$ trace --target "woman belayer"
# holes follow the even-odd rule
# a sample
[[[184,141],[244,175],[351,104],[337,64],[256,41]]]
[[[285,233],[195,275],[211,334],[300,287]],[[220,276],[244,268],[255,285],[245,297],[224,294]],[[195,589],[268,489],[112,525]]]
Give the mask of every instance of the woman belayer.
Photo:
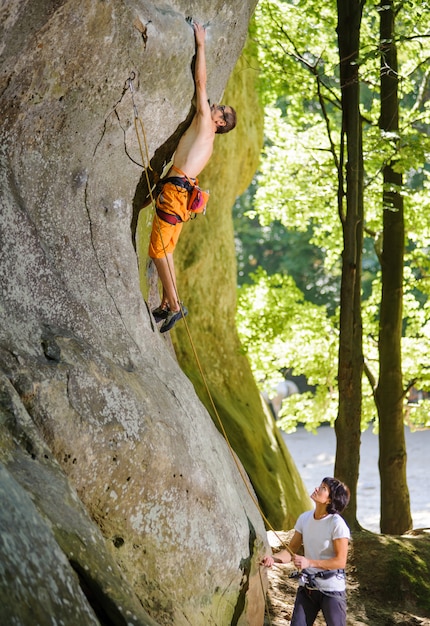
[[[323,613],[327,626],[346,626],[346,606],[345,571],[350,533],[348,526],[340,514],[347,506],[350,496],[349,488],[336,478],[326,477],[311,495],[316,508],[300,515],[295,525],[295,532],[287,548],[280,551],[273,556],[266,555],[260,563],[269,568],[275,563],[286,563],[293,562],[299,571],[299,587],[297,593],[291,622],[291,626],[312,626],[319,611]],[[296,554],[303,544],[304,556]]]

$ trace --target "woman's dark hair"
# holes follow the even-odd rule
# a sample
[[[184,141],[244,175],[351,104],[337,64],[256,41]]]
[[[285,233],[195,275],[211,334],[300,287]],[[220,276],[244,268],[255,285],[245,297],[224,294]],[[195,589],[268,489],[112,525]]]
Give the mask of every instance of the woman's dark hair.
[[[225,106],[223,110],[223,117],[225,121],[225,126],[219,126],[217,129],[216,134],[224,134],[230,131],[235,128],[237,120],[236,116],[236,112],[233,108],[229,106]]]
[[[327,506],[327,512],[331,514],[338,513],[342,513],[349,503],[350,495],[350,489],[343,483],[335,478],[329,477],[325,477],[322,481],[328,488],[330,492],[330,502]]]

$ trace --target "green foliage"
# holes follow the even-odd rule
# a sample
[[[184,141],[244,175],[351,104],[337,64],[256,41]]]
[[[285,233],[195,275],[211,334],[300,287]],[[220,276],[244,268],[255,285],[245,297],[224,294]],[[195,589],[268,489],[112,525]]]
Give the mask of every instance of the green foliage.
[[[311,225],[305,230],[290,230],[278,220],[266,225],[261,223],[255,211],[251,209],[255,197],[255,182],[236,202],[233,208],[233,213],[238,271],[238,284],[252,284],[251,274],[260,266],[269,276],[278,273],[291,276],[300,290],[306,294],[306,299],[315,304],[325,304],[330,311],[335,312],[339,298],[339,275],[335,272],[327,273],[325,269],[324,250],[311,243],[313,236],[313,229]]]
[[[280,369],[287,367],[292,367],[295,375],[305,374],[309,385],[318,387],[316,393],[311,399],[308,395],[293,396],[288,404],[289,410],[283,409],[281,416],[286,416],[282,423],[286,429],[293,428],[298,421],[306,422],[313,429],[322,421],[332,421],[334,417],[337,346],[337,331],[327,316],[325,307],[312,304],[306,300],[290,276],[277,274],[269,276],[260,268],[254,275],[254,284],[241,286],[239,290],[237,323],[239,332],[253,371],[262,391],[270,392],[281,378]]]
[[[321,3],[314,0],[262,0],[257,7],[254,34],[260,56],[262,97],[265,104],[265,143],[259,171],[246,201],[236,204],[236,234],[240,251],[239,330],[257,379],[269,385],[282,367],[294,367],[294,374],[303,373],[318,388],[313,399],[294,396],[284,402],[283,412],[288,418],[281,423],[288,429],[297,419],[313,427],[321,420],[333,420],[337,400],[336,371],[338,325],[336,311],[342,244],[342,232],[337,203],[341,152],[339,68],[336,28],[336,1]],[[396,169],[404,175],[403,195],[405,208],[406,240],[404,307],[403,368],[405,393],[411,386],[430,391],[430,166],[430,107],[429,102],[430,14],[415,0],[398,5],[396,37],[401,80],[399,134],[385,133],[379,129],[379,2],[368,1],[364,6],[361,47],[359,57],[363,125],[365,232],[363,259],[363,327],[365,360],[369,380],[363,380],[363,423],[376,417],[372,388],[378,376],[378,340],[379,306],[381,291],[378,252],[382,244],[382,170],[386,162],[394,162]],[[407,420],[428,425],[430,418],[425,402],[407,406]],[[304,251],[289,251],[294,234],[304,245]],[[256,266],[266,270],[255,272],[254,285],[245,285]]]

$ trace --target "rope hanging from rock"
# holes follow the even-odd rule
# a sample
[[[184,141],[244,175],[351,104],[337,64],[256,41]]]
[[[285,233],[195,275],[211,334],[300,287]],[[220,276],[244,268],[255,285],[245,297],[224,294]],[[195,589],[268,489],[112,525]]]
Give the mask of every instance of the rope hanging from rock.
[[[136,76],[135,72],[133,70],[127,80],[131,95],[134,114],[134,125],[142,161],[142,166],[144,170],[151,204],[154,211],[154,217],[158,230],[163,249],[164,255],[167,261],[167,265],[173,285],[175,284],[171,267],[167,255],[166,250],[161,231],[160,220],[156,211],[155,210],[155,201],[149,178],[148,169],[153,173],[153,178],[155,182],[158,182],[158,174],[153,171],[150,162],[149,152],[144,125],[139,115],[137,107],[134,98],[134,87],[133,82]],[[182,313],[182,317],[185,318],[185,314],[176,287],[175,288],[176,296]],[[145,149],[145,154],[143,150],[142,138]]]
[[[255,505],[266,525],[274,534],[280,543],[282,547],[288,550],[293,557],[294,555],[291,549],[277,533],[263,512],[258,501],[249,484],[249,480],[232,447],[209,388],[187,321],[183,311],[181,301],[176,287],[175,286],[176,297],[182,312],[182,317],[190,343],[198,368],[202,381],[214,413],[231,455],[249,495]],[[134,91],[133,82],[136,73],[132,72],[128,80],[129,89],[131,94],[134,113],[134,120],[136,133],[142,160],[142,165],[144,169],[152,206],[155,207],[155,203],[150,183],[148,169],[153,172],[150,162],[149,153],[144,125],[138,113],[137,107],[134,100]],[[138,130],[140,129],[145,149],[145,155],[143,150],[141,137]],[[161,239],[165,256],[167,256],[162,238],[160,233]],[[155,218],[160,229],[157,213],[155,212]],[[155,179],[156,173],[153,174]]]
[[[134,115],[134,124],[142,161],[142,166],[144,170],[148,187],[151,203],[154,203],[154,199],[148,173],[149,169],[153,174],[153,178],[156,183],[158,177],[156,172],[154,172],[150,163],[149,152],[144,125],[138,113],[138,110],[134,100],[134,90],[133,81],[136,77],[135,72],[132,72],[127,82],[130,90]],[[145,155],[144,153],[142,145],[142,138],[145,148]],[[138,132],[140,127],[141,134]]]

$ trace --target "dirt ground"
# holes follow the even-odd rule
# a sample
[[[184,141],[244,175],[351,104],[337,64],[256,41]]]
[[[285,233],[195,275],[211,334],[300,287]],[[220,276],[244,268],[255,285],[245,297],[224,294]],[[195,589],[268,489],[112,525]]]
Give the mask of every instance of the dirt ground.
[[[354,533],[349,552],[347,571],[347,599],[348,603],[347,626],[430,626],[430,529],[422,529],[400,537],[385,536],[365,531]],[[295,568],[289,564],[284,566],[274,565],[268,572],[268,582],[267,607],[264,626],[287,626],[290,622],[298,583],[289,577]],[[287,533],[279,532],[276,537],[269,533],[269,540],[275,553],[279,544],[278,537],[287,544],[292,532]],[[320,613],[315,624],[317,626],[325,626],[325,621]]]

